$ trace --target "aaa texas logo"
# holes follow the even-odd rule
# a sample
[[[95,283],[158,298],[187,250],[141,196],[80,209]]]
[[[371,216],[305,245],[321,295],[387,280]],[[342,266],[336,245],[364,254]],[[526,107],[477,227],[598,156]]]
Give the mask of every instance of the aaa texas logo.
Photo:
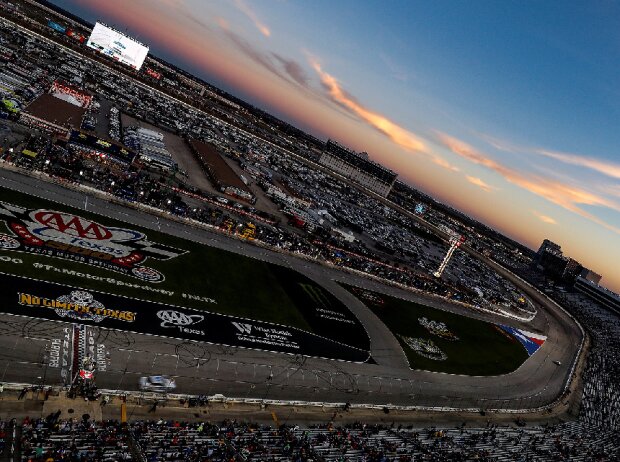
[[[135,277],[150,282],[161,282],[165,278],[159,271],[142,265],[148,258],[159,260],[167,260],[186,253],[182,250],[148,241],[145,235],[134,230],[105,226],[73,214],[45,209],[25,209],[12,204],[0,202],[0,220],[4,220],[13,235],[0,234],[0,249],[18,251],[55,257],[101,267]]]

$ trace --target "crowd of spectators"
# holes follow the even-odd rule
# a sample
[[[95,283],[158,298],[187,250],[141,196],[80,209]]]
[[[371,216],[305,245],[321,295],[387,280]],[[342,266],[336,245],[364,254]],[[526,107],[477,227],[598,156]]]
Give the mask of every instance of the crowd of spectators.
[[[229,159],[243,164],[250,177],[265,187],[281,184],[307,208],[328,220],[322,232],[300,233],[256,221],[256,239],[275,248],[284,249],[435,294],[485,307],[517,305],[520,295],[510,283],[464,253],[457,253],[443,280],[429,276],[446,252],[446,245],[429,235],[415,220],[319,170],[307,167],[275,145],[312,157],[303,146],[258,127],[255,120],[231,105],[209,108],[212,118],[145,86],[145,82],[185,102],[202,91],[170,72],[157,81],[119,73],[114,64],[93,64],[50,43],[15,29],[7,22],[0,23],[0,37],[12,46],[7,72],[29,75],[28,90],[21,89],[24,104],[32,100],[56,79],[82,84],[96,95],[114,105],[109,118],[109,137],[121,139],[120,109],[136,117],[188,137],[214,142]],[[369,426],[300,428],[288,426],[273,428],[228,421],[220,424],[140,421],[129,426],[141,455],[149,461],[192,460],[308,460],[394,461],[423,460],[451,461],[474,460],[619,460],[620,418],[620,323],[618,318],[584,298],[556,292],[551,294],[579,318],[591,336],[592,347],[583,377],[582,402],[578,421],[552,426],[520,428],[490,426],[479,428],[413,429]],[[171,187],[169,179],[149,171],[129,168],[74,145],[60,146],[43,137],[33,136],[25,140],[42,154],[32,163],[18,156],[17,161],[60,178],[94,187],[119,198],[153,206],[176,215],[209,224],[231,233],[248,221],[247,214],[235,213],[233,206],[217,206],[215,198],[204,195],[197,199]],[[117,422],[96,423],[88,418],[62,421],[54,414],[46,419],[26,420],[21,425],[21,460],[130,460],[129,436]],[[528,258],[475,233],[443,214],[431,209],[424,217],[435,225],[445,224],[492,249],[497,261],[513,264],[516,271],[526,271]],[[356,237],[351,243],[330,230],[345,227]],[[247,133],[258,131],[273,145]],[[4,422],[0,424],[0,436],[6,437]],[[69,38],[62,39],[73,47],[78,45]],[[282,199],[282,209],[293,205]],[[42,25],[38,31],[50,34]]]
[[[84,461],[103,462],[118,462],[132,459],[127,439],[127,435],[119,423],[115,421],[95,422],[86,414],[81,419],[59,420],[59,412],[40,419],[32,419],[26,418],[21,425],[21,437],[19,447],[22,462],[50,462],[55,461],[80,462]]]
[[[482,427],[417,428],[389,425],[352,424],[344,426],[329,424],[301,427],[297,425],[282,425],[276,427],[229,420],[221,422],[186,422],[175,420],[153,420],[132,422],[126,427],[116,422],[108,421],[97,424],[89,420],[67,420],[50,423],[41,419],[33,422],[24,421],[21,447],[22,461],[56,460],[74,461],[79,460],[111,461],[136,460],[151,462],[246,461],[345,462],[410,462],[417,461],[450,462],[478,461],[482,462],[509,461],[525,462],[544,461],[591,461],[610,462],[618,459],[620,445],[611,432],[602,432],[576,421],[557,425],[545,425],[526,428],[510,426],[487,425]]]

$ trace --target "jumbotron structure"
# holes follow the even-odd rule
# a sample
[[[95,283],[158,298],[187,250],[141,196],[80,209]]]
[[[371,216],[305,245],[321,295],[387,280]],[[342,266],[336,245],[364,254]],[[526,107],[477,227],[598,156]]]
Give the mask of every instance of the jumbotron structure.
[[[443,227],[442,231],[443,229],[450,237],[449,242],[449,246],[448,250],[436,272],[434,274],[435,277],[440,278],[442,274],[450,260],[455,250],[462,245],[466,241],[466,237],[455,232],[447,228]]]

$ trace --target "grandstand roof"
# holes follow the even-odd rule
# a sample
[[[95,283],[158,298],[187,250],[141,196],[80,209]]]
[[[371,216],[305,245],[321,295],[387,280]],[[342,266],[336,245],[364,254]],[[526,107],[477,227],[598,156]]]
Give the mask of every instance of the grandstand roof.
[[[391,184],[397,176],[395,172],[376,162],[370,160],[367,153],[358,153],[330,139],[327,142],[324,147],[323,152],[336,157],[362,171],[372,176],[385,183]]]
[[[191,140],[190,145],[196,153],[200,161],[205,167],[209,169],[215,181],[219,183],[222,187],[231,186],[237,188],[242,191],[245,191],[253,195],[241,179],[225,161],[214,146],[210,144],[195,140]]]
[[[33,116],[59,125],[68,126],[79,129],[83,117],[86,111],[86,109],[62,100],[48,93],[44,93],[26,108],[24,111]]]

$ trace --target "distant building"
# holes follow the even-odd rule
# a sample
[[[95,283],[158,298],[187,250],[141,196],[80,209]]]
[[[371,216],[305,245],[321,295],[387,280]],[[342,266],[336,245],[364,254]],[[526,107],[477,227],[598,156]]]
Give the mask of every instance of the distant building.
[[[215,187],[225,194],[248,201],[252,204],[256,202],[256,198],[252,192],[248,187],[222,157],[214,145],[197,140],[189,140],[188,143],[196,159],[213,183]]]
[[[556,254],[562,255],[562,251],[560,245],[553,242],[548,239],[545,239],[539,248],[537,255],[537,260],[540,261],[540,259],[545,252],[550,252]]]
[[[332,140],[328,140],[319,159],[319,163],[352,180],[364,187],[385,197],[388,195],[397,176],[396,173],[377,163],[370,160],[367,153],[357,153],[343,146]]]
[[[587,268],[582,268],[580,273],[579,276],[580,277],[586,280],[595,284],[599,284],[600,281],[602,277],[601,275]]]
[[[594,301],[620,315],[620,295],[617,294],[603,287],[580,276],[576,280],[574,287]]]
[[[581,272],[583,270],[583,266],[577,261],[571,258],[568,258],[562,275],[562,279],[566,281],[574,281]]]
[[[574,259],[563,255],[560,245],[553,242],[548,239],[545,239],[536,253],[535,263],[541,267],[547,277],[567,283],[573,283],[579,278],[598,284],[601,278],[600,275],[584,267],[581,263]]]
[[[543,268],[545,275],[555,280],[560,280],[563,276],[568,262],[567,258],[563,256],[561,252],[557,253],[550,250],[546,250],[537,255],[538,262]]]

